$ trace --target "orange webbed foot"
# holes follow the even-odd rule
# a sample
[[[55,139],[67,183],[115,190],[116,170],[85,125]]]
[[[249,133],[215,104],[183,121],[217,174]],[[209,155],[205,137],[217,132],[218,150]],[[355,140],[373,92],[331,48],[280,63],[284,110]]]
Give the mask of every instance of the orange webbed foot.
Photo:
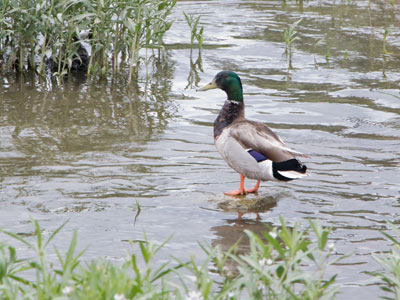
[[[244,176],[242,175],[240,175],[240,186],[239,190],[235,190],[231,192],[227,192],[223,193],[226,195],[233,196],[238,196],[245,195],[246,193],[245,189],[244,188]]]
[[[239,196],[246,195],[246,191],[244,190],[235,190],[231,192],[224,192],[225,195],[232,196]]]
[[[257,180],[257,182],[255,186],[251,189],[245,189],[244,186],[244,181],[245,177],[242,175],[240,175],[240,186],[239,190],[235,190],[231,192],[227,192],[223,193],[226,195],[233,196],[240,196],[245,195],[248,193],[257,193],[260,185],[260,180]]]

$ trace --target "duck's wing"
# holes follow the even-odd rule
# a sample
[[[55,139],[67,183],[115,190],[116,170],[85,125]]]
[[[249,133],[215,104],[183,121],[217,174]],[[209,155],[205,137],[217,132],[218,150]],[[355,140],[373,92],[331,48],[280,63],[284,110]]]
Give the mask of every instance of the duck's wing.
[[[246,149],[253,149],[262,154],[272,161],[277,162],[285,161],[297,157],[309,157],[286,146],[280,137],[273,132],[270,128],[263,124],[263,123],[245,120],[240,120],[242,121],[234,122],[230,127],[230,135],[234,138]]]

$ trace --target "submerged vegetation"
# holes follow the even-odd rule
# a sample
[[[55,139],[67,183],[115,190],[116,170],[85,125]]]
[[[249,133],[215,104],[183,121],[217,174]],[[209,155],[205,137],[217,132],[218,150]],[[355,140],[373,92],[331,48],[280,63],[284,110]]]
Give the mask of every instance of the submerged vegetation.
[[[34,71],[42,75],[50,68],[58,75],[63,75],[77,68],[82,67],[91,75],[105,75],[111,72],[116,74],[123,65],[128,65],[130,79],[138,71],[138,67],[143,57],[139,52],[143,49],[153,49],[152,53],[160,56],[163,49],[163,37],[170,28],[172,23],[166,20],[177,0],[125,0],[119,1],[105,0],[101,1],[93,0],[76,1],[72,0],[57,0],[53,1],[39,0],[0,1],[0,67],[7,71]]]

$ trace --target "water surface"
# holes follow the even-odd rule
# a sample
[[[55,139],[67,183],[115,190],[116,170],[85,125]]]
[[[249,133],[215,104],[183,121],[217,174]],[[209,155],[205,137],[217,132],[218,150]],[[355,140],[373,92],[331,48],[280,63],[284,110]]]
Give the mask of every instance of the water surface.
[[[58,248],[66,247],[74,229],[79,229],[80,247],[89,246],[84,258],[107,257],[118,260],[132,247],[127,241],[143,239],[144,231],[148,238],[161,242],[174,235],[159,256],[166,260],[171,254],[186,259],[195,254],[200,262],[204,256],[197,242],[229,247],[241,236],[244,229],[264,231],[264,223],[278,227],[280,215],[290,224],[296,222],[307,225],[309,218],[320,220],[323,224],[334,228],[332,236],[338,255],[354,252],[343,264],[332,267],[329,272],[339,274],[337,281],[343,285],[339,299],[375,299],[382,294],[376,285],[368,285],[370,278],[362,272],[379,269],[370,254],[387,251],[390,245],[378,231],[387,228],[386,221],[399,222],[400,114],[400,59],[399,3],[392,5],[385,1],[263,1],[179,1],[173,15],[175,22],[167,37],[168,59],[152,67],[149,78],[142,77],[137,84],[128,85],[124,74],[115,79],[96,82],[77,77],[69,78],[61,88],[50,81],[4,75],[0,80],[0,227],[19,234],[30,235],[33,229],[29,222],[30,217],[38,219],[47,235],[68,218],[69,224],[56,241]],[[239,177],[220,157],[213,144],[212,124],[225,98],[223,91],[195,92],[196,85],[208,83],[217,72],[224,69],[234,70],[242,77],[247,118],[265,123],[278,133],[289,146],[310,156],[305,161],[311,176],[291,183],[263,183],[259,194],[237,199],[222,194],[238,187]],[[201,54],[188,48],[189,32],[183,12],[201,14],[201,23],[205,28],[205,45]],[[286,56],[282,30],[300,18],[304,18],[297,28],[299,39],[294,44],[291,67]],[[391,27],[386,47],[390,54],[383,54],[383,34],[386,27]],[[245,213],[243,223],[236,223],[237,211]],[[135,222],[138,203],[142,210]],[[262,220],[256,220],[256,211]]]

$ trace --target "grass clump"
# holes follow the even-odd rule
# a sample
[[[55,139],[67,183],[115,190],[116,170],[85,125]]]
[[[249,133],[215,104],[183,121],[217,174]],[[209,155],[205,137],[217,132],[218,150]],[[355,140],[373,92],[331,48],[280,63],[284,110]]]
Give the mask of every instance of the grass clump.
[[[43,75],[49,68],[57,75],[61,76],[75,69],[83,68],[91,75],[104,75],[110,72],[116,73],[123,64],[129,65],[129,79],[137,71],[141,58],[140,51],[145,48],[158,49],[158,55],[163,48],[163,37],[171,26],[171,22],[166,20],[177,0],[123,0],[119,1],[105,0],[85,0],[81,1],[71,0],[56,0],[52,1],[42,0],[1,0],[0,5],[0,67],[7,71],[24,71],[31,70]],[[89,52],[83,46],[85,42],[89,46]]]
[[[333,248],[328,242],[329,230],[311,222],[311,227],[303,231],[296,225],[291,229],[281,219],[281,229],[274,229],[261,236],[246,230],[250,245],[249,253],[238,254],[235,245],[228,251],[222,251],[220,247],[202,247],[207,257],[202,264],[198,264],[193,256],[190,261],[184,262],[176,258],[162,264],[155,263],[155,256],[165,244],[158,245],[154,242],[144,241],[138,243],[138,254],[132,253],[121,263],[115,263],[108,260],[98,259],[85,263],[80,260],[84,250],[76,254],[77,233],[74,232],[71,242],[64,255],[56,249],[58,262],[50,262],[47,255],[47,249],[50,243],[65,225],[65,223],[58,228],[45,240],[38,222],[31,220],[35,229],[36,243],[31,243],[26,239],[9,232],[2,232],[23,243],[34,256],[30,258],[19,259],[15,248],[6,244],[0,244],[0,298],[5,300],[22,299],[109,299],[117,300],[128,299],[301,299],[331,299],[337,294],[338,286],[334,286],[336,275],[326,279],[325,270],[339,259],[332,259]],[[314,233],[315,241],[311,241],[308,237],[310,231]],[[31,278],[25,274],[36,274]]]

